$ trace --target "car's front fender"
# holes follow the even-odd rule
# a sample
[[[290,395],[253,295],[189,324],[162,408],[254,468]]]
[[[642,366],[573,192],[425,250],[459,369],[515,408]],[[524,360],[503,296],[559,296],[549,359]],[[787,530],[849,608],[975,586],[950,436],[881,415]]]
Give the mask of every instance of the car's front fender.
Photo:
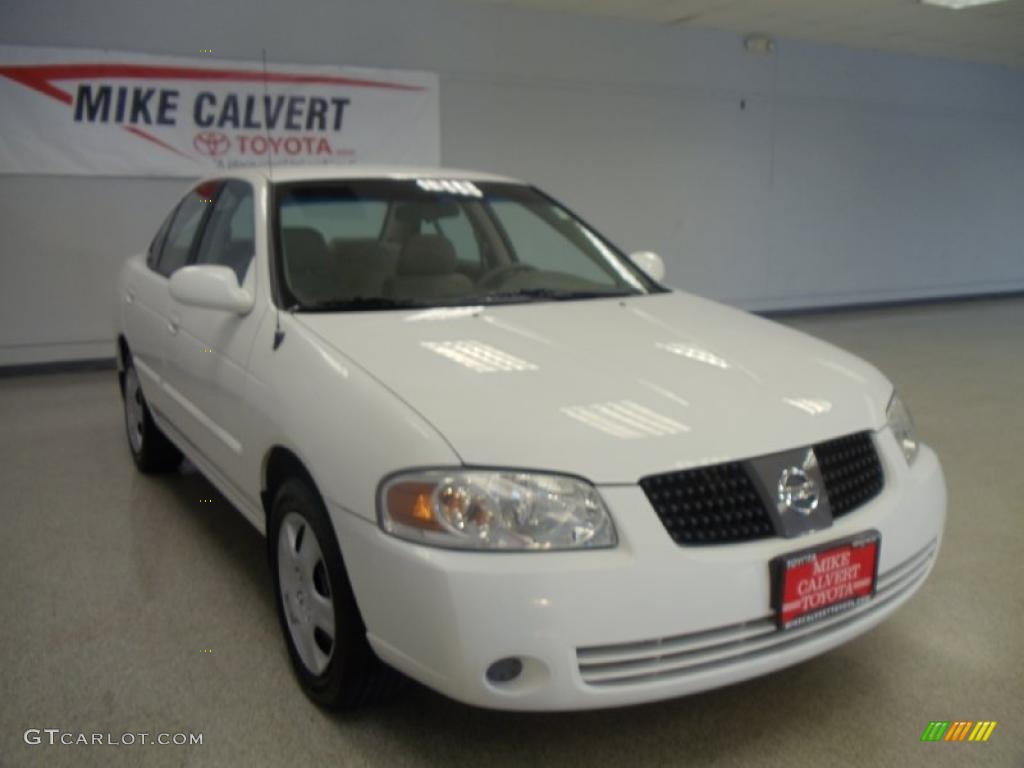
[[[252,482],[262,491],[265,487],[265,458],[275,446],[282,446],[296,455],[308,470],[329,507],[340,508],[369,519],[376,519],[376,490],[381,477],[407,467],[461,463],[459,457],[433,426],[365,371],[293,319],[288,313],[269,311],[257,335],[251,359],[246,398],[256,416],[250,441],[259,460],[251,462]],[[279,326],[282,337],[275,350],[274,338]]]

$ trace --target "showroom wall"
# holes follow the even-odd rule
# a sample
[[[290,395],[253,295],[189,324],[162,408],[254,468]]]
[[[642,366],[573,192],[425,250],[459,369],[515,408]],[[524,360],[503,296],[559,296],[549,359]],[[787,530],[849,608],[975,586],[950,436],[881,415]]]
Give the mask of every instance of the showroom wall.
[[[291,0],[287,3],[130,0],[0,0],[0,44],[88,47],[194,56],[211,47],[215,58],[257,60],[263,47],[270,62],[345,64],[433,70],[441,77],[442,154],[445,165],[492,170],[530,179],[562,199],[626,249],[654,249],[665,255],[672,284],[751,309],[775,309],[1024,289],[1024,70],[783,41],[771,57],[747,54],[734,34],[476,5],[452,0]],[[124,255],[142,249],[186,182],[176,179],[0,176],[0,365],[110,356],[113,278]]]

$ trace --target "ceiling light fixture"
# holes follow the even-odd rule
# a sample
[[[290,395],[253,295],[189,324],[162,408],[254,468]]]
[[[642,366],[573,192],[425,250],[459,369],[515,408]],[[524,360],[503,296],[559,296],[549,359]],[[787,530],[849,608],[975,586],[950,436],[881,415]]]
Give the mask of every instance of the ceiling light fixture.
[[[952,10],[958,10],[1003,1],[1001,0],[920,0],[921,4],[934,6]]]

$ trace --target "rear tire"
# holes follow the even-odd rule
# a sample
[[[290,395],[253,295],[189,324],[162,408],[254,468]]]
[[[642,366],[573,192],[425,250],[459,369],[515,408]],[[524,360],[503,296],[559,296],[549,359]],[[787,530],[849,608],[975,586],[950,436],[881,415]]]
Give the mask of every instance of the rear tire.
[[[125,423],[129,446],[134,462],[140,471],[147,474],[172,471],[178,468],[182,458],[182,454],[161,431],[154,421],[142,391],[137,372],[129,356],[125,364],[122,389]]]
[[[294,671],[304,692],[317,705],[330,709],[351,709],[388,700],[402,687],[405,678],[378,659],[366,640],[366,632],[344,564],[337,539],[323,503],[318,494],[303,479],[289,478],[277,490],[272,504],[267,539],[278,614]]]

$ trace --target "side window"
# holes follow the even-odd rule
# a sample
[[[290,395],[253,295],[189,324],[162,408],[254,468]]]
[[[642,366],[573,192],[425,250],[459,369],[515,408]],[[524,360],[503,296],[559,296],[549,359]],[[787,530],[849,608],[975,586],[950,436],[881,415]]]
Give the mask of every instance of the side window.
[[[218,197],[202,235],[197,253],[196,264],[216,264],[230,267],[236,275],[240,285],[243,281],[254,254],[254,224],[253,191],[249,184],[238,180],[231,180],[224,185]]]
[[[170,225],[174,217],[177,207],[176,205],[163,221],[152,241],[149,247],[147,258],[147,265],[155,271],[164,242]]]
[[[191,191],[179,205],[167,233],[156,269],[168,278],[178,269],[187,263],[196,235],[217,190],[219,183],[204,183]]]

